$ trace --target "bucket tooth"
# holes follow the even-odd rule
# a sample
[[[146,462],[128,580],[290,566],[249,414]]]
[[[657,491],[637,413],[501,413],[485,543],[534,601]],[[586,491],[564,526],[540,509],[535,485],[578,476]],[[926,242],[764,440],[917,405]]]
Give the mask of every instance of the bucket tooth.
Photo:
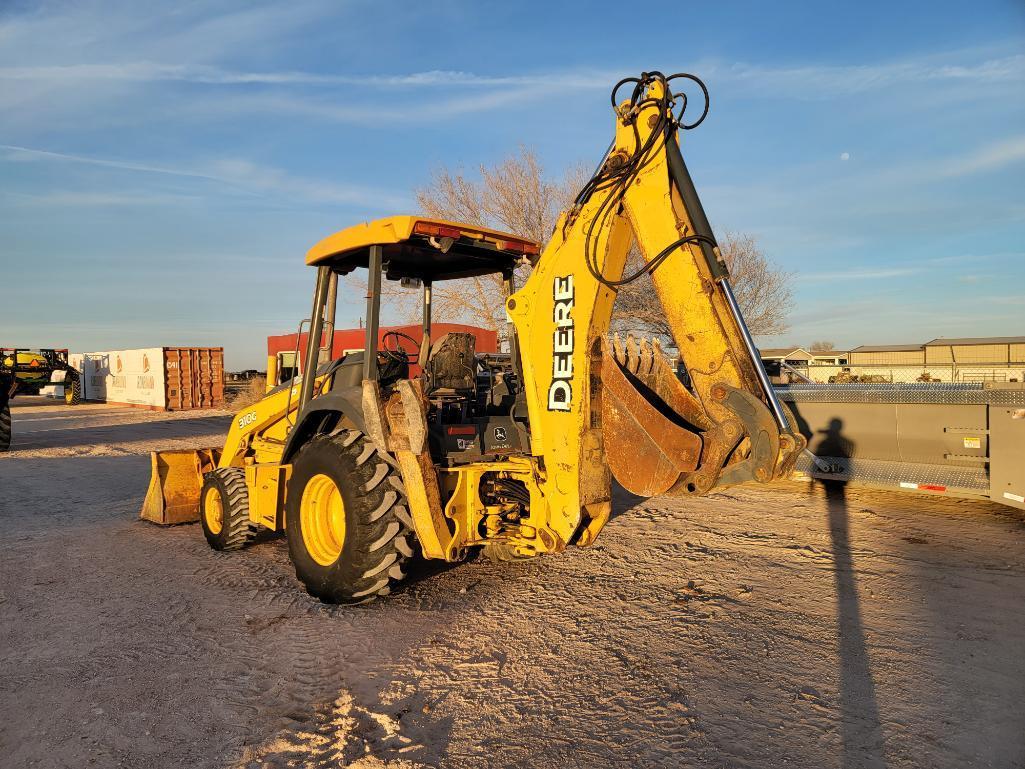
[[[672,376],[676,379],[676,373],[674,368],[668,365],[669,358],[664,351],[661,343],[658,338],[652,338],[652,375],[656,374],[660,367],[669,369]]]
[[[622,365],[626,365],[626,355],[622,340],[617,332],[613,334],[612,347],[615,359]]]
[[[635,338],[631,334],[627,336],[626,345],[626,369],[632,373],[636,374],[639,362],[639,350]]]
[[[637,375],[643,379],[648,377],[652,374],[654,361],[652,346],[648,340],[643,340],[640,346],[639,361]]]

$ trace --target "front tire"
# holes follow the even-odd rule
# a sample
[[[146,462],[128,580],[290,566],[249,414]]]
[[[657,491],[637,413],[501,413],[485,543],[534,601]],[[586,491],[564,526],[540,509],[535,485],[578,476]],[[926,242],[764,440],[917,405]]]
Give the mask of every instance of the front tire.
[[[404,578],[403,564],[413,555],[410,539],[412,523],[407,510],[404,490],[397,472],[377,451],[373,443],[359,431],[343,429],[335,434],[315,436],[300,450],[293,462],[293,471],[288,488],[286,508],[286,530],[290,554],[297,576],[311,595],[327,603],[361,603],[389,593],[394,584]]]
[[[69,371],[65,373],[64,388],[64,400],[67,405],[79,405],[81,402],[81,380],[77,375]]]
[[[5,404],[0,411],[0,452],[4,452],[8,451],[12,437],[12,419],[9,404]]]
[[[257,527],[250,519],[248,493],[245,481],[245,472],[243,468],[231,467],[216,469],[205,474],[200,499],[200,518],[204,534],[210,547],[219,551],[228,551],[240,549],[250,543],[256,537]]]

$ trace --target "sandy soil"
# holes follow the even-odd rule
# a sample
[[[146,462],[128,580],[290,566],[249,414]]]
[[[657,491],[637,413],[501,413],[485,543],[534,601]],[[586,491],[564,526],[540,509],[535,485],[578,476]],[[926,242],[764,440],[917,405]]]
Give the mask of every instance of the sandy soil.
[[[271,539],[238,554],[217,554],[207,547],[197,525],[162,529],[135,519],[148,480],[148,449],[217,443],[229,420],[220,412],[166,416],[94,405],[71,409],[36,399],[15,400],[13,452],[0,456],[0,516],[6,535],[0,578],[0,764],[6,767],[257,767],[261,766],[442,767],[1023,767],[1025,759],[1025,522],[1002,507],[925,497],[787,485],[774,490],[742,488],[696,500],[617,498],[616,513],[596,547],[515,565],[475,561],[454,567],[420,569],[398,594],[363,608],[328,607],[308,598],[294,578],[283,539]]]

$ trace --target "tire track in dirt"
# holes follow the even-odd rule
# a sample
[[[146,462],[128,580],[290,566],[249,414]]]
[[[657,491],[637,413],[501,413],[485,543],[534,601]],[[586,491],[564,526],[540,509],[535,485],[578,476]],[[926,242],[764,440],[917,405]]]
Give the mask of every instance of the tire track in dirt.
[[[68,766],[99,765],[216,767],[345,766],[368,768],[535,766],[722,767],[885,765],[898,769],[1020,766],[1025,758],[1025,664],[1019,652],[1025,643],[1025,525],[1000,510],[925,497],[846,493],[846,566],[818,487],[742,488],[704,498],[635,500],[617,496],[615,515],[595,548],[514,564],[471,563],[415,574],[395,595],[365,607],[329,607],[308,597],[295,579],[283,539],[270,539],[238,553],[214,554],[195,526],[160,528],[134,520],[149,470],[144,456],[6,457],[0,464],[0,483],[19,504],[0,502],[7,539],[0,577],[0,738],[14,767],[40,760]],[[861,658],[851,658],[851,638],[859,639]],[[849,580],[841,605],[836,580]],[[112,441],[109,451],[135,450]]]

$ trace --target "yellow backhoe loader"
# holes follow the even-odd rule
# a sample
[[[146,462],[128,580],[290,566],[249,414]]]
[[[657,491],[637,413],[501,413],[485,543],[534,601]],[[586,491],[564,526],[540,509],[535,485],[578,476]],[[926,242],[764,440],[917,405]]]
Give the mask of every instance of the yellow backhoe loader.
[[[222,449],[156,453],[143,517],[163,522],[199,519],[210,546],[222,551],[243,548],[262,529],[285,530],[296,574],[311,594],[327,602],[360,602],[388,593],[404,573],[404,563],[418,551],[426,558],[458,561],[476,546],[499,558],[529,557],[593,543],[610,516],[611,478],[638,495],[700,495],[734,483],[767,483],[789,474],[805,444],[773,392],[730,287],[729,277],[678,146],[678,131],[696,126],[707,112],[707,91],[695,76],[653,73],[621,81],[612,92],[616,137],[599,167],[561,218],[546,248],[517,236],[475,226],[414,216],[391,217],[345,229],[318,242],[305,257],[317,275],[303,371],[236,415]],[[504,370],[480,362],[469,335],[430,336],[432,283],[491,274],[504,281],[512,365]],[[658,345],[608,336],[616,289],[648,272],[674,332],[676,354],[690,376],[686,387]],[[322,341],[334,322],[338,277],[359,269],[368,270],[365,350],[326,360]],[[382,278],[423,287],[424,341],[418,346],[393,334],[377,345]],[[682,123],[686,98],[671,89],[685,80],[701,86],[705,110],[692,124]],[[644,256],[642,269],[623,275],[632,241]],[[518,266],[533,266],[522,287],[514,284]]]

